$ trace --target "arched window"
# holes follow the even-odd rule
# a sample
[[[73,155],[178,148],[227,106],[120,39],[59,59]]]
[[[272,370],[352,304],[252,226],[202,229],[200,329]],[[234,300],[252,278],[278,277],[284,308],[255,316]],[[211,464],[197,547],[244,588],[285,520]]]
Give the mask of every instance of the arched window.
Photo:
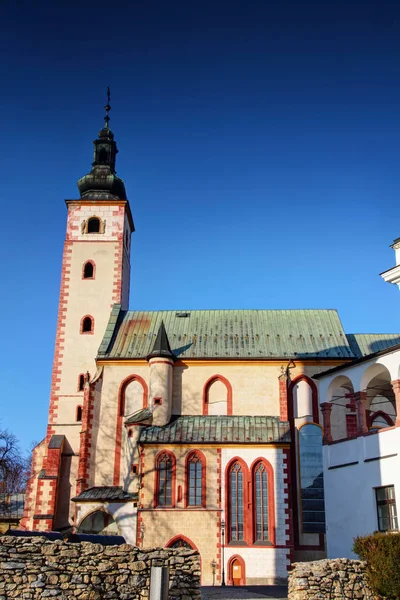
[[[94,327],[94,321],[92,317],[91,316],[87,316],[82,319],[81,324],[81,333],[93,333]]]
[[[261,462],[257,464],[253,471],[254,501],[254,532],[255,542],[264,542],[269,540],[268,503],[268,476],[266,468],[264,464]]]
[[[156,506],[161,507],[173,507],[175,502],[174,485],[175,487],[175,457],[170,453],[165,451],[159,454],[156,463]]]
[[[206,506],[205,472],[205,458],[203,454],[197,451],[191,453],[187,456],[186,467],[186,506]]]
[[[244,476],[242,466],[236,460],[230,468],[229,475],[229,502],[228,506],[229,510],[229,518],[228,541],[233,542],[241,542],[245,540],[244,527]]]
[[[119,535],[117,524],[110,514],[100,510],[88,514],[90,515],[83,519],[78,529],[78,533],[102,534],[105,535]]]
[[[83,279],[94,279],[94,264],[92,261],[88,261],[84,264],[83,271]]]
[[[76,413],[76,421],[78,422],[82,421],[82,413],[83,411],[82,406],[77,406]]]
[[[179,538],[174,538],[174,540],[168,543],[166,547],[169,548],[181,548],[194,549],[194,548],[187,540],[182,537],[177,537]]]
[[[84,374],[80,374],[78,380],[78,391],[83,391],[84,389],[85,378]]]
[[[369,416],[369,420],[370,424],[369,429],[371,431],[376,431],[383,428],[389,427],[395,425],[391,417],[382,411],[378,411],[373,413]]]
[[[325,533],[325,518],[324,495],[323,468],[322,445],[322,430],[317,424],[307,424],[299,428],[300,467],[301,503],[302,533]]]
[[[205,384],[203,390],[203,415],[232,415],[232,387],[229,381],[221,375],[213,375]]]
[[[99,233],[100,231],[100,219],[97,217],[90,217],[88,221],[87,228],[87,232],[90,233]]]

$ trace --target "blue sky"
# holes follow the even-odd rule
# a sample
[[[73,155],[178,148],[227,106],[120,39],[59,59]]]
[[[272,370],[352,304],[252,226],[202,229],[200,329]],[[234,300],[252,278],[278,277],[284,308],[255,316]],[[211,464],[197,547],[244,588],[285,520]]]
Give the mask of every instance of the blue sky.
[[[23,447],[43,437],[46,425],[66,212],[64,198],[77,198],[76,180],[90,170],[92,142],[102,125],[106,85],[112,89],[111,125],[119,147],[117,170],[126,185],[137,230],[133,237],[131,309],[188,308],[337,308],[347,332],[400,332],[399,291],[381,280],[378,274],[394,265],[394,253],[388,246],[400,233],[399,215],[400,63],[400,5],[395,2],[315,2],[248,0],[225,2],[103,2],[1,0],[0,49],[2,168],[0,195],[2,218],[2,334],[1,355],[3,391],[0,425],[17,433]],[[170,258],[167,270],[159,255]]]

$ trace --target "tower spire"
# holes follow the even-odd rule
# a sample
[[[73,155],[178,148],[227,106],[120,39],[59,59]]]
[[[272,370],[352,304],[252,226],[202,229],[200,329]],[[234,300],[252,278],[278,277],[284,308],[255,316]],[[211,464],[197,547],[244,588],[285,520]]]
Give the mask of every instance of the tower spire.
[[[109,127],[110,118],[109,113],[111,109],[110,100],[110,88],[108,85],[107,90],[107,103],[104,108],[106,112],[104,119],[104,126],[99,133],[97,139],[93,141],[94,147],[94,159],[90,173],[79,179],[78,186],[80,193],[82,199],[100,200],[115,199],[126,199],[126,193],[123,180],[116,176],[115,162],[118,151],[113,132]]]

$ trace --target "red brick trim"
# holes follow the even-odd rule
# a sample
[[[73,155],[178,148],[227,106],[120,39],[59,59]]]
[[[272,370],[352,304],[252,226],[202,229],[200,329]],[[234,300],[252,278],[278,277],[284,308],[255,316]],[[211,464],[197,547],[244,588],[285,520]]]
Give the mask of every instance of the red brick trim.
[[[288,384],[287,386],[288,379],[287,375],[285,373],[279,377],[279,392],[280,414],[280,421],[288,421]]]
[[[199,506],[197,505],[189,505],[190,477],[190,472],[189,465],[191,460],[194,456],[198,457],[201,463],[202,467],[202,479],[201,484],[202,488],[201,501],[201,506],[206,509],[206,459],[203,453],[199,450],[193,450],[187,454],[185,462],[185,507],[194,506]]]
[[[115,448],[114,463],[113,485],[119,485],[120,479],[120,466],[121,462],[122,440],[123,423],[125,406],[125,391],[127,386],[133,381],[137,381],[143,386],[143,408],[148,408],[148,387],[146,381],[141,376],[133,374],[129,376],[122,381],[118,393],[117,411]]]
[[[173,452],[166,450],[161,450],[157,455],[155,459],[154,480],[154,494],[153,507],[156,508],[158,507],[159,487],[159,470],[158,466],[159,460],[161,456],[166,454],[171,457],[172,467],[171,490],[171,505],[168,507],[163,506],[160,508],[175,508],[176,502],[176,458]]]
[[[90,468],[91,456],[91,448],[92,432],[94,413],[94,386],[89,384],[87,380],[84,391],[84,399],[82,417],[82,428],[80,434],[80,443],[79,456],[78,477],[76,487],[76,495],[78,495],[89,487]],[[100,377],[102,379],[102,373]]]
[[[84,262],[82,266],[82,280],[94,280],[96,275],[96,265],[94,261],[92,260],[88,260]],[[88,277],[85,277],[85,273],[86,265],[89,265],[87,264],[91,264],[93,268],[93,272],[92,276]]]
[[[235,554],[229,558],[227,565],[227,581],[228,585],[234,585],[233,576],[233,563],[236,561],[240,563],[241,569],[241,575],[240,584],[241,586],[246,585],[246,571],[245,562],[243,558],[239,555]]]
[[[318,391],[315,382],[311,378],[304,374],[300,374],[291,381],[288,388],[288,414],[289,420],[294,418],[294,386],[298,384],[301,380],[307,382],[311,389],[312,393],[312,412],[313,422],[319,424],[319,416],[318,395]]]
[[[224,384],[227,389],[227,415],[232,415],[232,387],[229,381],[223,376],[218,374],[209,378],[206,382],[203,388],[203,401],[202,399],[203,407],[203,415],[208,415],[208,397],[209,389],[214,382],[220,381]]]
[[[255,470],[259,464],[263,464],[265,467],[267,472],[268,492],[268,532],[269,540],[274,546],[276,543],[276,533],[275,510],[275,488],[274,471],[272,466],[269,461],[262,457],[260,457],[254,460],[250,468],[250,474],[252,485],[252,489],[251,504],[247,513],[251,515],[252,527],[252,544],[256,543],[255,530],[256,525],[255,520],[255,511],[256,507],[255,494],[255,475],[254,477]]]
[[[242,458],[236,456],[230,460],[225,469],[225,504],[226,524],[225,539],[227,544],[231,542],[230,535],[231,525],[230,494],[231,496],[230,473],[232,468],[235,463],[239,464],[242,470],[243,480],[243,508],[244,532],[243,530],[244,538],[243,542],[252,545],[252,527],[251,510],[247,510],[251,503],[251,493],[249,489],[250,477],[248,467]]]
[[[86,315],[84,316],[83,316],[80,322],[80,334],[85,335],[92,335],[94,334],[94,330],[95,322],[94,317],[91,315]],[[88,331],[84,331],[84,325],[86,320],[87,322],[87,318],[91,320],[91,329]]]
[[[53,425],[56,423],[58,414],[58,399],[60,387],[64,349],[66,319],[66,315],[68,303],[70,279],[72,248],[73,242],[66,240],[64,244],[64,248],[62,262],[60,291],[57,323],[55,345],[50,396],[49,416],[49,420],[46,437],[46,444],[50,441],[51,436],[55,431]]]

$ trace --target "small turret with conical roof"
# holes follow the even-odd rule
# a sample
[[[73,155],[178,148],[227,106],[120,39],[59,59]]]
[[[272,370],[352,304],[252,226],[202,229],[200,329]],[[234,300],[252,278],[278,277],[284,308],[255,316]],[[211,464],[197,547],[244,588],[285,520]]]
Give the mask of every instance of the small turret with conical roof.
[[[162,426],[167,425],[171,419],[172,403],[173,379],[173,365],[176,358],[171,349],[164,323],[161,322],[152,350],[146,357],[149,363],[150,369],[149,385],[150,391],[150,401],[153,412],[153,425]]]
[[[170,346],[164,323],[162,320],[158,333],[151,352],[147,355],[146,359],[149,360],[150,358],[161,357],[169,358],[173,360],[177,360],[175,356],[172,352]]]
[[[104,119],[105,123],[98,135],[98,139],[94,140],[94,159],[90,173],[82,177],[78,182],[78,186],[81,198],[89,200],[126,200],[126,192],[123,180],[116,176],[115,164],[118,151],[113,132],[109,127],[110,118],[108,113],[111,109],[110,102],[110,89],[107,87],[107,96],[108,100],[105,107],[106,113]]]

